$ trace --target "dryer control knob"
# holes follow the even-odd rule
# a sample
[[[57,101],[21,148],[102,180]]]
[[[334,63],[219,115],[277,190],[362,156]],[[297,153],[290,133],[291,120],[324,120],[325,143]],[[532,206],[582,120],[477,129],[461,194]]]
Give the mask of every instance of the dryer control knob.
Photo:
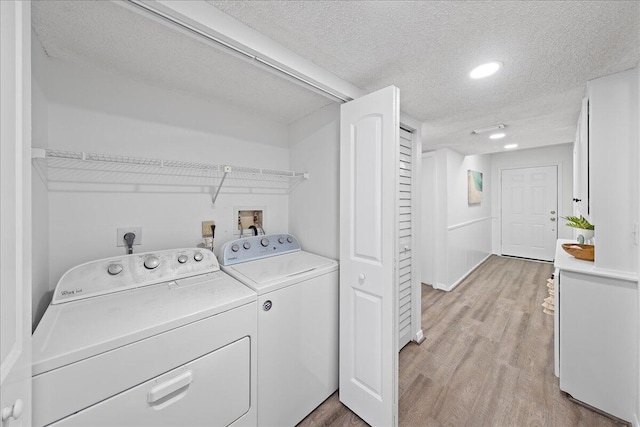
[[[107,269],[109,274],[112,275],[116,275],[122,272],[123,268],[124,267],[120,264],[110,264]]]
[[[293,241],[293,239],[290,235],[288,238],[287,236],[287,241],[288,243],[292,243]]]
[[[280,237],[279,236],[278,241],[280,244],[284,244],[285,240],[285,238],[284,237]]]
[[[231,249],[233,252],[237,252],[239,250],[239,246],[237,244],[233,244],[231,247]]]
[[[154,269],[158,267],[160,263],[160,262],[159,258],[155,256],[150,256],[144,260],[144,266],[148,269]]]
[[[194,259],[197,263],[198,262],[202,261],[204,257],[202,253],[200,252],[196,252],[194,255]]]
[[[263,311],[268,311],[272,308],[272,304],[273,305],[271,300],[268,300],[263,303]]]
[[[250,249],[251,245],[251,243],[247,241],[243,243],[243,248],[246,250]]]
[[[269,239],[265,238],[262,238],[260,242],[263,247],[264,247],[268,246],[270,242],[269,243]]]
[[[188,258],[187,255],[186,255],[183,254],[178,257],[178,262],[182,264],[187,262]]]

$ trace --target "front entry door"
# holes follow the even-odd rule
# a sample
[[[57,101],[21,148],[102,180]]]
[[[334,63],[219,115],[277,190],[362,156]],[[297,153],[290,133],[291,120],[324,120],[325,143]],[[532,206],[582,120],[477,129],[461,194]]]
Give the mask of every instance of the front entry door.
[[[341,105],[340,178],[340,400],[371,426],[397,427],[398,385],[398,357],[397,288],[398,272],[396,264],[397,242],[399,135],[399,90],[392,86]]]
[[[558,225],[557,202],[557,166],[546,166],[503,170],[501,178],[502,186],[502,254],[520,257],[550,261],[554,259]]]

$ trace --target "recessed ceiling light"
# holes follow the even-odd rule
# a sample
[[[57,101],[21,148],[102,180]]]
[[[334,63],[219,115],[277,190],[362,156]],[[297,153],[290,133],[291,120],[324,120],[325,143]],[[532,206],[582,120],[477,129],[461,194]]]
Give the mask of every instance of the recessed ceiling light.
[[[506,144],[508,145],[504,145],[505,150],[506,149],[510,149],[517,148],[518,146],[518,144]]]
[[[478,79],[482,78],[487,77],[497,72],[501,67],[502,63],[498,61],[493,61],[479,66],[473,69],[468,75],[473,79]]]
[[[504,133],[494,133],[489,136],[490,139],[500,139],[505,137],[507,135]]]

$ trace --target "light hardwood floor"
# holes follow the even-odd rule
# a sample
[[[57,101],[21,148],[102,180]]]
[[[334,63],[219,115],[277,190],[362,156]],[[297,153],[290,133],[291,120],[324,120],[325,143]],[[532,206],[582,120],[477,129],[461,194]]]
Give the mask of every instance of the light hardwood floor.
[[[451,292],[437,291],[426,285],[422,285],[422,323],[426,340],[419,346],[411,342],[400,352],[399,395],[399,426],[408,426],[618,426],[613,421],[572,402],[560,392],[557,378],[553,375],[553,317],[543,313],[541,304],[547,295],[546,280],[553,271],[552,264],[492,256]],[[364,422],[339,402],[337,392],[301,422],[298,426],[367,426]]]

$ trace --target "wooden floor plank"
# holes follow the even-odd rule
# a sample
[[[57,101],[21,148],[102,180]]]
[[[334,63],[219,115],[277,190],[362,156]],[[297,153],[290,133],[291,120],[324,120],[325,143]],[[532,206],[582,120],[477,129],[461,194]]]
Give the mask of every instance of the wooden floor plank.
[[[547,293],[546,281],[553,269],[551,264],[504,257],[492,256],[451,292],[439,291],[423,284],[422,291],[423,330],[426,340],[422,345],[408,344],[399,354],[399,423],[400,427],[479,426],[498,426],[609,427],[618,425],[614,421],[570,401],[559,389],[558,379],[553,375],[553,316],[543,314],[541,304]],[[365,422],[340,403],[337,391],[298,425],[302,426],[366,426]]]

